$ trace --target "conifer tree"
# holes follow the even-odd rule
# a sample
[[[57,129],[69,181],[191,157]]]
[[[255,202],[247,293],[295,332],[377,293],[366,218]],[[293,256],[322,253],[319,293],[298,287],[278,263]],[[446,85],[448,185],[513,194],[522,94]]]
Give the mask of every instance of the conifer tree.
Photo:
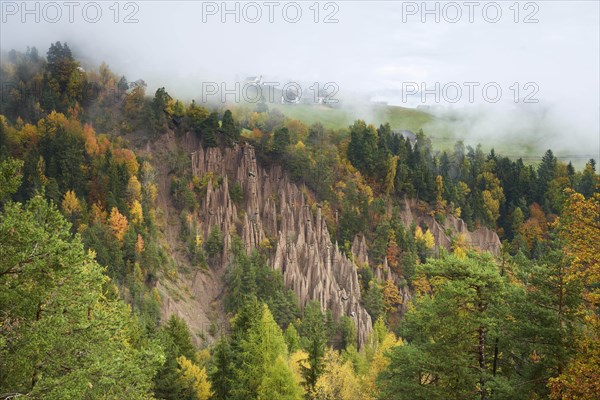
[[[226,146],[231,147],[240,140],[240,130],[236,126],[232,114],[230,110],[226,110],[223,116],[221,130],[223,133],[224,141]]]

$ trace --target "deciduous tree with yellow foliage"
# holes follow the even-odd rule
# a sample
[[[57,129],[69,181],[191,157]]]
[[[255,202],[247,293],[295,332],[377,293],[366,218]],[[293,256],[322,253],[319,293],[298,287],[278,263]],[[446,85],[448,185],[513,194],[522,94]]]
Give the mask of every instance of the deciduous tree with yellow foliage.
[[[178,383],[183,389],[181,395],[187,400],[208,400],[212,396],[211,385],[207,378],[206,368],[201,368],[183,355],[177,358],[179,369]]]
[[[125,233],[128,227],[128,221],[126,217],[122,214],[119,211],[116,207],[113,207],[110,214],[109,220],[108,220],[110,228],[113,234],[118,240],[122,242]]]
[[[600,235],[600,193],[594,193],[591,197],[586,199],[582,194],[567,189],[568,198],[558,225],[561,235],[565,242],[564,252],[571,259],[566,276],[566,280],[580,281],[584,286],[584,298],[587,304],[584,310],[586,327],[583,337],[577,343],[577,354],[568,364],[564,372],[558,378],[550,379],[550,384],[553,399],[596,399],[600,391],[600,318],[597,312],[600,302],[600,250],[596,244]]]

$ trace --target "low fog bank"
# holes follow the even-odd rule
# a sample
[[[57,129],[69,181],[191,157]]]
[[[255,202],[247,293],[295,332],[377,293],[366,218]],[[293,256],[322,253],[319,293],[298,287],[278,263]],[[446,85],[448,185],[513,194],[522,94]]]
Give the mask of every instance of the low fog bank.
[[[437,22],[431,17],[424,23],[421,14],[405,18],[403,2],[320,2],[318,16],[312,2],[302,3],[302,19],[297,23],[291,23],[281,15],[284,4],[278,9],[272,24],[265,17],[255,24],[219,14],[205,15],[205,2],[177,2],[154,1],[119,3],[120,14],[115,14],[114,4],[101,2],[102,18],[95,24],[82,18],[80,6],[74,23],[68,23],[66,10],[60,22],[54,23],[15,11],[0,25],[0,51],[25,50],[27,46],[36,46],[43,56],[52,42],[67,42],[85,69],[96,69],[102,61],[131,82],[144,79],[149,96],[162,86],[173,96],[188,101],[201,101],[207,84],[218,84],[219,92],[206,101],[222,105],[219,95],[224,89],[235,90],[235,83],[262,75],[262,81],[275,81],[281,89],[286,83],[296,82],[310,88],[317,81],[321,90],[327,82],[334,82],[338,89],[335,98],[352,119],[360,118],[379,124],[379,105],[370,100],[381,98],[389,104],[414,108],[419,104],[385,98],[396,96],[408,82],[446,85],[450,82],[499,82],[507,94],[515,81],[522,87],[532,81],[539,87],[538,104],[489,104],[478,102],[463,106],[444,105],[427,109],[435,117],[422,128],[427,134],[444,139],[462,139],[469,144],[481,143],[486,147],[500,143],[504,154],[515,148],[519,154],[538,154],[551,146],[559,155],[598,156],[600,144],[600,75],[600,2],[539,2],[534,23],[515,22],[512,2],[500,2],[504,17],[497,23],[488,23],[478,9],[473,24],[464,18],[459,23]],[[132,14],[136,23],[124,23]],[[336,23],[324,23],[329,15]],[[24,3],[10,2],[20,9]]]
[[[486,147],[495,146],[508,156],[528,154],[532,156],[541,155],[546,149],[552,149],[559,157],[579,163],[583,160],[587,161],[590,157],[598,160],[600,149],[600,129],[597,115],[574,108],[528,104],[524,105],[495,105],[487,104],[467,106],[458,109],[444,108],[433,108],[427,111],[437,117],[423,127],[424,131],[429,132],[433,135],[444,135],[449,133],[471,145],[479,143]]]

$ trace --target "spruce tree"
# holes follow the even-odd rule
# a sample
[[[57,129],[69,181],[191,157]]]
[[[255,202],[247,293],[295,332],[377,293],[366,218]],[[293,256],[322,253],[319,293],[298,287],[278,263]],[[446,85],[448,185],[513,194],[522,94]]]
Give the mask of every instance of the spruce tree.
[[[308,361],[309,367],[302,367],[302,373],[304,377],[308,391],[313,390],[318,378],[322,372],[323,364],[323,358],[328,338],[327,332],[327,328],[325,324],[325,317],[321,310],[320,303],[313,301],[307,304],[304,311],[304,315],[300,327],[300,333],[304,349],[309,355]]]
[[[230,110],[226,110],[223,116],[221,130],[223,134],[225,145],[229,147],[233,147],[233,145],[239,141],[240,137],[240,130],[236,126],[232,114]]]
[[[110,282],[90,252],[86,252],[78,236],[71,236],[69,224],[54,206],[37,196],[24,205],[17,203],[8,203],[0,215],[0,236],[2,240],[0,263],[0,285],[3,289],[0,298],[1,315],[0,384],[3,393],[20,394],[28,398],[59,399],[78,398],[101,399],[111,398],[146,399],[151,396],[152,380],[162,357],[162,350],[154,344],[140,338],[141,327],[128,306],[118,299],[117,289]]]
[[[496,338],[503,337],[507,312],[505,298],[507,294],[506,282],[490,256],[471,253],[464,259],[453,256],[431,261],[420,266],[417,273],[426,278],[429,285],[421,286],[425,293],[413,301],[414,307],[406,315],[401,328],[401,336],[407,341],[406,345],[394,348],[390,353],[390,367],[380,377],[381,398],[392,400],[407,399],[430,399],[434,398],[457,399],[472,398],[475,393],[479,399],[488,399],[493,391],[495,396],[507,396],[506,377],[495,373],[493,349]],[[502,339],[500,352],[511,344]],[[431,291],[425,289],[431,284]]]
[[[202,123],[200,128],[203,145],[206,147],[218,147],[217,135],[219,128],[219,120],[217,112],[212,112]]]

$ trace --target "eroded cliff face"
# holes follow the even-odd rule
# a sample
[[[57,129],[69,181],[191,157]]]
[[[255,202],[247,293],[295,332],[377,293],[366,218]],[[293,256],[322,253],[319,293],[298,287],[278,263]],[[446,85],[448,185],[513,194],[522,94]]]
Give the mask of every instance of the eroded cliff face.
[[[435,243],[436,247],[443,247],[449,250],[451,245],[451,237],[446,233],[448,229],[454,235],[460,234],[464,236],[466,244],[470,247],[482,251],[488,251],[495,255],[499,254],[501,246],[501,242],[495,231],[485,227],[481,227],[470,233],[465,222],[461,219],[457,218],[452,215],[447,215],[443,225],[438,222],[435,218],[419,210],[416,199],[404,199],[400,216],[402,221],[405,226],[409,226],[413,223],[426,225],[433,235],[435,239]]]
[[[231,149],[221,150],[217,148],[201,149],[192,154],[192,172],[199,177],[209,172],[223,177],[223,184],[216,188],[209,184],[200,217],[205,239],[214,225],[218,225],[225,234],[224,247],[220,268],[225,268],[229,261],[229,253],[232,234],[237,233],[241,238],[248,252],[268,242],[272,245],[270,263],[272,267],[281,271],[287,287],[294,290],[302,308],[310,299],[319,301],[323,310],[330,310],[336,320],[345,314],[352,317],[356,325],[359,345],[364,344],[371,330],[371,318],[360,302],[360,291],[356,265],[341,252],[337,245],[332,243],[327,226],[318,207],[315,216],[310,209],[300,188],[292,182],[279,165],[264,168],[257,165],[254,149],[249,145],[241,145]],[[244,193],[243,210],[238,210],[229,195],[229,184],[240,183]]]
[[[222,150],[218,148],[203,149],[193,140],[188,140],[187,147],[191,154],[192,174],[201,177],[209,172],[223,178],[222,183],[216,187],[209,183],[197,217],[204,241],[214,226],[218,226],[224,234],[224,248],[220,259],[206,272],[195,271],[192,275],[181,274],[175,283],[166,280],[158,284],[163,300],[162,314],[166,316],[174,313],[185,319],[199,342],[203,338],[210,341],[209,328],[215,321],[220,325],[226,325],[223,303],[225,272],[230,261],[231,238],[234,233],[241,237],[247,252],[260,248],[269,247],[270,265],[282,272],[286,287],[294,290],[302,308],[310,300],[318,300],[323,310],[330,310],[336,320],[345,315],[350,316],[355,322],[359,347],[365,343],[372,328],[371,318],[360,302],[361,296],[357,269],[370,264],[367,244],[364,235],[354,237],[350,259],[331,241],[327,225],[319,207],[309,207],[302,189],[290,180],[287,173],[278,165],[258,166],[253,146],[244,144]],[[444,226],[419,208],[416,201],[406,199],[401,207],[400,218],[407,227],[414,223],[427,226],[431,230],[437,246],[450,247],[451,241],[448,230],[454,235],[461,233],[469,246],[499,254],[500,242],[495,232],[484,227],[470,233],[463,220],[448,215]],[[399,283],[402,279],[392,272],[384,259],[383,265],[372,266],[375,277],[382,283],[389,279]],[[240,184],[245,199],[238,205],[231,200],[229,189],[232,184]],[[405,312],[412,295],[407,286],[400,285],[400,294],[403,300],[400,312]]]
[[[373,270],[374,276],[380,284],[384,284],[388,280],[392,280],[398,286],[399,294],[402,300],[402,301],[398,309],[402,315],[404,314],[412,297],[410,291],[403,278],[394,273],[391,269],[388,264],[387,258],[384,258],[383,264],[374,266],[369,262],[368,249],[364,235],[356,235],[351,248],[355,263],[361,266],[368,266]]]

